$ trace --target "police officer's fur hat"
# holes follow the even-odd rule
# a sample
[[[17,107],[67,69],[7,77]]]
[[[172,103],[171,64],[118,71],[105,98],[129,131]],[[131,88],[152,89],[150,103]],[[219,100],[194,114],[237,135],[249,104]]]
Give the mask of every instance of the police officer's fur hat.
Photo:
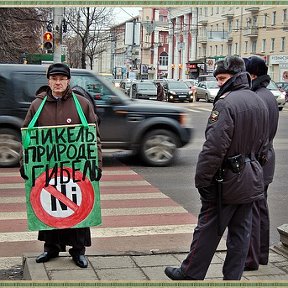
[[[237,56],[226,56],[224,60],[220,60],[215,63],[215,67],[213,75],[214,75],[215,78],[218,74],[233,74],[231,75],[237,74],[237,73],[246,71],[245,66],[243,59]]]
[[[264,59],[261,58],[257,56],[252,56],[248,58],[243,58],[243,59],[245,63],[247,73],[248,72],[251,74],[258,76],[267,75],[268,69],[268,68],[264,60]]]
[[[54,63],[56,64],[52,64],[48,67],[47,74],[47,78],[52,75],[58,75],[56,74],[67,76],[68,80],[69,79],[71,78],[70,69],[68,66],[62,63]]]

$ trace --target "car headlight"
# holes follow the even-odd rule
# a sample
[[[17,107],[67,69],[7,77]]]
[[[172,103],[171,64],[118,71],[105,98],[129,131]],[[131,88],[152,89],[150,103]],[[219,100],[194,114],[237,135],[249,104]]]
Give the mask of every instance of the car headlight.
[[[169,90],[169,93],[173,95],[176,95],[176,92],[172,90]]]

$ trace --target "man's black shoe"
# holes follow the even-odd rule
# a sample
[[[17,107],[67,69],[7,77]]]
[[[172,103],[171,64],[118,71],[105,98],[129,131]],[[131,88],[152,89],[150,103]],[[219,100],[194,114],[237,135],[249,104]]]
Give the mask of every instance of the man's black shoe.
[[[166,267],[164,273],[165,271],[166,276],[167,276],[172,280],[194,280],[185,275],[181,268]]]
[[[257,271],[258,269],[258,267],[253,267],[245,266],[244,269],[244,271]]]
[[[59,255],[60,254],[56,253],[43,252],[43,253],[39,255],[36,259],[36,262],[39,263],[43,263],[48,261],[52,258],[55,258],[59,256]]]
[[[88,263],[87,259],[85,255],[76,255],[72,256],[72,258],[76,265],[82,268],[87,268],[88,264]]]

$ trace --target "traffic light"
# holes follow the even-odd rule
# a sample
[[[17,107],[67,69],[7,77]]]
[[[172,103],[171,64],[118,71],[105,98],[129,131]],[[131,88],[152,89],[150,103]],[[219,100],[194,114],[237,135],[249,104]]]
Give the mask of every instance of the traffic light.
[[[53,34],[50,32],[45,32],[43,36],[43,48],[49,52],[52,52],[53,48]]]

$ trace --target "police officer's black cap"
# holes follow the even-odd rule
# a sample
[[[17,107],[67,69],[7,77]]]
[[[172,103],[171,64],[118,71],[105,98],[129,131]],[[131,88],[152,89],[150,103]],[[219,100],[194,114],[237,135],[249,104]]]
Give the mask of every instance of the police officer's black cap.
[[[215,78],[218,74],[231,74],[233,75],[242,72],[246,71],[245,66],[244,60],[241,58],[237,56],[228,56],[223,59],[225,60],[220,60],[215,63],[215,67],[213,75],[214,75]]]
[[[60,63],[54,63],[56,64],[52,64],[48,67],[47,74],[47,78],[48,78],[52,75],[62,75],[67,76],[68,80],[69,79],[71,78],[70,69],[66,64]]]
[[[248,72],[251,74],[258,76],[267,75],[268,69],[268,68],[265,62],[261,57],[256,56],[252,56],[248,58],[243,58],[243,59],[245,63],[247,73]]]

